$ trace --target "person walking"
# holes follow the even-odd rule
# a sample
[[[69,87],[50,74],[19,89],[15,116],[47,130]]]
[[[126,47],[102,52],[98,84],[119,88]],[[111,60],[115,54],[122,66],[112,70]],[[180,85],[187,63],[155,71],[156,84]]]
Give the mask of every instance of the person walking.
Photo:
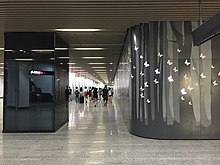
[[[75,102],[78,103],[79,101],[79,97],[80,91],[79,93],[78,87],[76,87],[75,92]]]
[[[104,102],[104,106],[107,106],[108,98],[108,92],[107,85],[105,85],[104,90],[103,88],[102,94]]]
[[[109,88],[108,95],[110,104],[111,102],[112,104],[113,93],[113,89],[111,88]]]
[[[96,107],[96,103],[98,99],[98,92],[96,86],[93,90],[93,97],[94,107]]]
[[[69,86],[67,84],[65,91],[65,97],[66,103],[66,107],[68,107],[69,101]]]

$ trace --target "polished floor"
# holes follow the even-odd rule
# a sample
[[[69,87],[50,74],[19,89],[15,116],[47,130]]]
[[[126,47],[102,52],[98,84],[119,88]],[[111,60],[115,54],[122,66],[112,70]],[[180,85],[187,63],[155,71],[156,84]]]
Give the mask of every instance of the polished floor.
[[[129,134],[125,123],[124,122],[120,111],[115,104],[110,104],[106,107],[103,107],[103,103],[99,102],[96,108],[90,103],[90,107],[70,102],[69,111],[69,124],[65,126],[55,133],[31,133],[26,134],[22,133],[12,134],[0,134],[0,165],[83,165],[90,165],[94,164],[103,165],[109,164],[110,165],[118,164],[131,165],[210,165],[220,165],[220,141],[216,140],[154,140],[137,137]],[[0,121],[2,126],[2,115],[1,113]],[[2,98],[0,102],[2,113]]]

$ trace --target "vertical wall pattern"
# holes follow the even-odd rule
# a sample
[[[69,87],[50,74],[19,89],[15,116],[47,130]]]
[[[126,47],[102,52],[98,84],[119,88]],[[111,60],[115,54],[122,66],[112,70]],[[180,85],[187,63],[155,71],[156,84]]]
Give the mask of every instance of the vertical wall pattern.
[[[124,46],[124,50],[129,50],[122,54],[122,59],[128,58],[129,64],[127,70],[123,73],[129,73],[128,80],[129,84],[127,88],[129,95],[129,102],[130,106],[128,119],[129,123],[129,129],[131,133],[140,136],[153,138],[172,139],[220,139],[220,130],[218,117],[220,116],[218,109],[220,105],[218,98],[220,91],[219,85],[220,79],[220,74],[219,59],[218,55],[220,52],[219,45],[220,37],[218,36],[198,47],[194,47],[192,43],[192,37],[191,32],[199,26],[197,22],[180,22],[152,22],[131,27],[128,32],[126,42]],[[117,85],[125,81],[119,78]]]

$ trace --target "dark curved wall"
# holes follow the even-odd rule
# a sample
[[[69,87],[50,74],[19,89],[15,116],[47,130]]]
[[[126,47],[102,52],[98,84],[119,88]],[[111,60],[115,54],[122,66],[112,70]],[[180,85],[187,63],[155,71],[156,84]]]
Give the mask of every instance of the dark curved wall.
[[[128,62],[127,67],[122,70],[120,64],[115,78],[117,82],[115,86],[119,94],[117,96],[120,103],[128,104],[127,108],[121,106],[124,115],[127,120],[130,133],[144,137],[163,139],[220,139],[220,113],[219,109],[220,105],[219,99],[220,93],[220,73],[219,56],[220,50],[219,46],[220,40],[220,36],[217,36],[211,40],[201,45],[201,47],[194,47],[192,43],[192,37],[191,32],[198,27],[198,22],[188,22],[181,21],[177,22],[152,22],[132,27],[128,30],[126,41],[121,55],[121,63]],[[127,100],[125,98],[127,93]]]

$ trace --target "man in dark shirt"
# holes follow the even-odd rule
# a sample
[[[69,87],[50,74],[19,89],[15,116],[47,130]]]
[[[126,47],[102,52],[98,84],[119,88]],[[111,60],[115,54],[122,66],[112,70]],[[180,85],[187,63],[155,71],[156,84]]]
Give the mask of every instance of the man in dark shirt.
[[[104,106],[107,106],[108,96],[108,90],[106,84],[105,86],[102,92],[103,92],[103,96],[102,94],[104,102]]]
[[[69,99],[69,86],[67,84],[65,91],[65,95],[66,103],[66,107],[68,107]]]

